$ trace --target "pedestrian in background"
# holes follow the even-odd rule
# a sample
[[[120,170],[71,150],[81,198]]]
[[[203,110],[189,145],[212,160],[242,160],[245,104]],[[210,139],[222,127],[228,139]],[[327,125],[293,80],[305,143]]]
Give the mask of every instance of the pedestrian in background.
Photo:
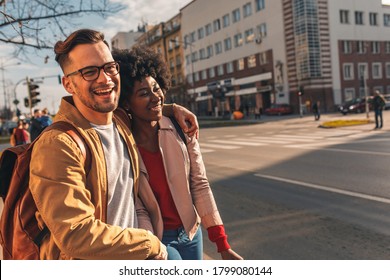
[[[30,143],[30,134],[28,131],[29,124],[24,120],[19,120],[16,128],[14,128],[13,132],[15,139],[15,145],[21,145],[25,144]]]
[[[379,90],[375,90],[374,93],[373,104],[375,115],[375,122],[376,124],[375,129],[381,129],[383,126],[383,110],[385,106],[385,99]]]
[[[314,115],[315,120],[318,121],[320,118],[320,112],[319,105],[319,101],[315,101],[317,102],[313,102],[312,110]]]
[[[33,115],[31,119],[30,132],[31,141],[34,141],[42,131],[44,127],[41,122],[40,119],[42,115],[42,113],[40,109],[34,109]]]
[[[161,115],[165,98],[165,94],[170,86],[170,74],[168,68],[161,55],[144,46],[137,46],[130,50],[115,50],[112,55],[119,64],[121,69],[121,86],[120,107],[124,108],[131,116],[133,133],[141,159],[140,164],[140,186],[139,193],[140,203],[137,208],[139,226],[155,233],[167,247],[169,260],[199,260],[203,258],[203,247],[202,232],[200,228],[201,222],[207,230],[209,239],[216,244],[222,259],[231,260],[243,258],[230,248],[222,221],[208,181],[198,142],[195,137],[185,139],[187,143],[183,142],[170,119]]]
[[[52,124],[52,120],[51,116],[50,116],[47,108],[44,108],[41,113],[41,117],[39,119],[40,122],[43,127],[44,128]]]

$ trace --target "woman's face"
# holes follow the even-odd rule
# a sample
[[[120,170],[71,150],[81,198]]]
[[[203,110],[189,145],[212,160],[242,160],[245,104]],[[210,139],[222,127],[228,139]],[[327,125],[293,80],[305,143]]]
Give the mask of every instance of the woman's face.
[[[149,76],[140,81],[135,81],[132,94],[129,96],[128,100],[129,108],[131,112],[133,118],[136,119],[148,122],[152,122],[159,121],[162,117],[162,109],[164,101],[164,94],[162,90],[154,78]]]

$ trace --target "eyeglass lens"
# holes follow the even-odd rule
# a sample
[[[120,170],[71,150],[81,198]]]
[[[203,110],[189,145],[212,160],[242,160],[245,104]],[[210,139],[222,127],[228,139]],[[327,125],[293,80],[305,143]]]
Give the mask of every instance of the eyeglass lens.
[[[118,74],[119,72],[119,65],[115,62],[110,62],[100,67],[96,66],[93,66],[80,70],[80,72],[84,79],[88,81],[98,79],[98,78],[100,74],[100,69],[104,69],[102,70],[109,76],[114,76]]]

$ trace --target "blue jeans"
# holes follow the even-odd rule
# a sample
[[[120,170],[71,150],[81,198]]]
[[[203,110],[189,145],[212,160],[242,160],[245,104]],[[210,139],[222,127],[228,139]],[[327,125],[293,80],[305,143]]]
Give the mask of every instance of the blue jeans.
[[[375,109],[375,116],[376,128],[382,128],[383,124],[383,118],[382,109]]]
[[[193,239],[194,240],[190,240],[183,227],[181,227],[175,230],[165,230],[163,233],[162,243],[167,247],[168,256],[168,260],[203,260],[203,246],[202,231],[199,227]]]

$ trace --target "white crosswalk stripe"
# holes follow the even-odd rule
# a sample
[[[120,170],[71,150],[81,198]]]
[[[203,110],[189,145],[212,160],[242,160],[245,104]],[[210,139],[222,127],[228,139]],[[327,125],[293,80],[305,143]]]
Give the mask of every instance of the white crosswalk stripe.
[[[246,146],[259,147],[257,146],[275,145],[288,148],[315,148],[328,147],[333,145],[342,144],[352,140],[351,138],[356,139],[363,138],[368,135],[364,133],[355,133],[358,131],[342,131],[330,130],[326,130],[310,131],[310,132],[301,130],[297,131],[290,132],[286,131],[280,131],[276,134],[270,133],[262,134],[248,133],[240,135],[226,135],[223,140],[216,137],[210,137],[207,139],[201,139],[200,144],[202,153],[208,153],[220,150],[238,149]]]
[[[258,146],[267,145],[263,143],[251,142],[246,141],[232,140],[212,140],[210,141],[214,143],[229,144],[233,144],[247,146]]]

